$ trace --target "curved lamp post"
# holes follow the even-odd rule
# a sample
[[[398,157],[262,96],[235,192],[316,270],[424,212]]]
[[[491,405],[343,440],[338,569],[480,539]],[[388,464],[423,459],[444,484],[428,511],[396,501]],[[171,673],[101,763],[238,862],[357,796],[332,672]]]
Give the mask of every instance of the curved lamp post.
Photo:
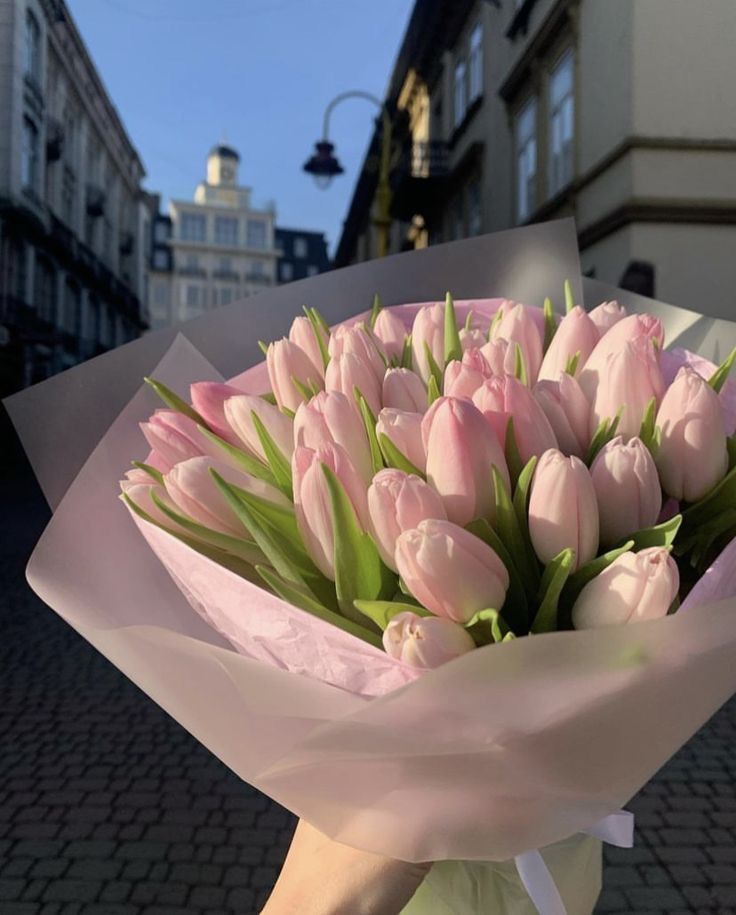
[[[315,144],[315,152],[303,166],[303,170],[312,175],[320,188],[326,189],[336,175],[344,173],[344,169],[334,154],[334,146],[329,139],[329,123],[332,112],[339,103],[350,98],[361,98],[369,101],[378,107],[382,114],[383,128],[381,138],[381,153],[376,195],[375,213],[372,222],[376,226],[378,257],[388,254],[389,231],[391,223],[390,209],[391,193],[389,178],[390,172],[391,132],[391,120],[385,104],[372,94],[358,90],[353,90],[342,93],[333,99],[326,108],[324,116],[322,139]]]

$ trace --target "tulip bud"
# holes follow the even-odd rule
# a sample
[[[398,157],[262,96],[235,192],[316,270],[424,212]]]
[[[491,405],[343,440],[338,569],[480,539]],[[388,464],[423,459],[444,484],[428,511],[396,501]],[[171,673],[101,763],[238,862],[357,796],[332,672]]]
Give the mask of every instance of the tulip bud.
[[[462,350],[465,352],[471,349],[479,349],[486,344],[486,335],[480,329],[474,328],[461,328],[459,333]]]
[[[179,462],[189,458],[213,453],[215,448],[200,431],[195,422],[187,416],[172,410],[158,410],[149,418],[148,422],[139,424],[148,443],[156,456],[162,469],[167,470]]]
[[[599,340],[599,331],[587,313],[579,306],[575,306],[561,321],[543,359],[538,376],[539,380],[557,380],[561,372],[565,371],[568,361],[578,353],[580,353],[577,370],[578,374]]]
[[[475,648],[474,640],[463,627],[449,620],[437,617],[423,617],[409,611],[397,614],[390,622],[383,635],[384,648],[389,656],[414,667],[427,669],[437,667]]]
[[[275,406],[257,395],[240,394],[227,399],[224,404],[225,418],[241,444],[263,461],[268,462],[264,450],[254,424],[252,414],[255,413],[283,455],[289,460],[293,451],[293,421]]]
[[[288,505],[288,500],[277,490],[268,484],[234,468],[224,462],[208,457],[195,457],[179,463],[164,475],[164,482],[168,495],[182,513],[208,528],[242,538],[246,533],[243,525],[217,486],[210,472],[212,468],[228,482],[262,498],[280,505]]]
[[[600,379],[605,376],[609,357],[622,351],[626,343],[642,338],[653,340],[661,351],[664,335],[662,323],[650,314],[634,314],[617,321],[599,340],[579,373],[578,379],[588,399],[592,402]]]
[[[529,532],[534,550],[541,561],[546,564],[567,548],[574,549],[573,571],[595,557],[599,542],[599,527],[598,510],[595,491],[589,471],[581,460],[574,456],[567,457],[557,450],[549,450],[543,454],[537,465],[532,484],[529,505]]]
[[[477,518],[495,519],[495,494],[491,467],[496,466],[508,488],[509,476],[503,449],[491,427],[477,408],[467,400],[449,397],[437,399],[422,420],[422,438],[427,456],[427,478],[442,498],[449,519],[462,526]]]
[[[224,411],[224,403],[226,399],[242,393],[239,389],[227,384],[212,382],[198,382],[190,385],[190,394],[193,407],[201,415],[209,429],[226,441],[232,444],[239,444],[238,440],[226,419]]]
[[[379,413],[376,425],[376,433],[380,441],[384,434],[400,452],[419,470],[424,472],[426,468],[426,457],[421,432],[422,414],[384,408]]]
[[[325,389],[329,392],[341,392],[350,399],[354,401],[356,388],[360,391],[375,416],[381,409],[381,400],[382,380],[376,374],[368,361],[351,352],[347,352],[340,355],[332,357],[326,371],[325,382]]]
[[[293,427],[293,438],[295,445],[317,450],[321,447],[333,443],[339,445],[345,450],[351,461],[367,486],[370,482],[373,472],[370,448],[365,427],[354,398],[336,391],[321,392],[306,403],[301,404],[296,412]]]
[[[598,329],[600,336],[602,336],[616,324],[621,320],[626,317],[626,309],[614,300],[609,302],[603,302],[589,312],[589,316]]]
[[[498,441],[505,444],[509,419],[513,417],[514,427],[514,439],[523,464],[527,463],[532,456],[539,456],[549,449],[557,448],[557,441],[551,426],[540,406],[536,402],[529,388],[511,375],[499,375],[486,380],[473,396],[473,402],[483,414],[494,430]]]
[[[491,377],[490,367],[479,349],[473,348],[465,351],[461,361],[455,360],[450,361],[446,367],[444,379],[444,392],[446,396],[463,397],[471,399],[484,380]]]
[[[401,534],[397,541],[395,555],[397,567],[402,579],[415,598],[435,615],[461,623],[467,623],[476,612],[485,609],[502,609],[509,583],[508,573],[503,563],[491,547],[458,525],[442,520],[424,520],[417,527]]]
[[[401,358],[407,333],[407,327],[395,311],[385,308],[380,310],[373,328],[374,334],[383,345],[384,350],[389,360],[397,361]]]
[[[327,466],[340,481],[355,511],[358,522],[364,531],[369,529],[369,519],[365,484],[343,448],[335,444],[327,444],[316,450],[297,445],[292,460],[294,503],[297,525],[308,552],[320,570],[330,579],[335,579],[335,544],[330,495],[322,465]]]
[[[596,386],[591,411],[590,431],[592,435],[602,419],[613,419],[622,406],[623,411],[616,431],[626,440],[639,434],[648,404],[653,397],[659,405],[664,392],[664,384],[659,364],[658,353],[650,338],[640,337],[624,343],[621,348],[609,354],[604,369]],[[612,332],[625,322],[621,321]]]
[[[633,533],[656,524],[662,506],[661,489],[656,467],[649,450],[638,437],[632,438],[626,443],[621,436],[617,436],[602,447],[595,459],[590,470],[596,494],[599,511],[601,546],[608,548]]]
[[[294,383],[294,379],[306,387],[315,386],[318,390],[323,387],[322,376],[315,368],[307,353],[296,344],[285,338],[272,343],[268,347],[266,359],[268,373],[271,386],[279,407],[285,407],[293,412],[305,398],[303,394]]]
[[[516,352],[513,343],[519,343],[521,350],[529,383],[533,384],[537,379],[543,356],[543,331],[540,332],[538,320],[531,309],[521,304],[507,301],[502,304],[502,318],[491,326],[491,341],[501,338],[508,341],[512,354]]]
[[[544,380],[537,383],[534,388],[533,393],[535,399],[542,409],[550,424],[557,440],[559,449],[566,455],[574,455],[581,458],[585,457],[590,441],[589,423],[590,405],[577,380],[563,371],[557,381]]]
[[[421,521],[428,519],[447,519],[441,499],[436,491],[419,477],[392,468],[379,471],[374,478],[367,495],[372,534],[382,559],[387,566],[396,571],[395,549],[397,539],[404,531],[417,527]]]
[[[120,482],[122,492],[140,509],[161,525],[170,529],[176,526],[175,522],[165,514],[153,500],[150,495],[155,492],[157,497],[168,504],[172,504],[165,490],[154,482],[150,476],[146,475],[147,482],[128,479]]]
[[[413,362],[415,369],[426,384],[431,374],[429,361],[426,354],[425,345],[427,346],[435,361],[441,369],[444,365],[444,316],[445,310],[443,305],[437,303],[430,306],[425,306],[419,310],[413,323],[412,332],[412,346]]]
[[[489,366],[491,375],[501,375],[505,374],[514,375],[516,367],[516,350],[515,346],[510,346],[508,341],[497,336],[496,338],[485,343],[481,348],[481,352]]]
[[[370,367],[378,379],[382,379],[386,369],[386,359],[382,344],[373,332],[363,323],[349,326],[340,325],[332,333],[329,344],[329,354],[332,359],[349,353],[354,355],[366,365]]]
[[[627,552],[621,555],[599,574],[584,586],[572,608],[572,621],[575,629],[596,628],[660,618],[666,615],[678,592],[679,576],[677,566],[666,548],[652,547],[636,552]]]
[[[728,469],[728,455],[723,411],[718,394],[702,377],[690,368],[682,367],[663,397],[655,422],[662,434],[656,456],[656,463],[665,493],[676,499],[691,502],[697,501],[722,479]]]
[[[325,368],[322,354],[317,335],[319,334],[326,347],[328,343],[328,334],[320,327],[318,331],[309,319],[305,315],[294,318],[289,333],[289,340],[301,348],[307,355],[315,371],[320,378],[324,378]]]
[[[428,408],[427,390],[418,375],[406,368],[391,368],[385,374],[382,387],[382,398],[384,406],[409,412],[425,413]]]

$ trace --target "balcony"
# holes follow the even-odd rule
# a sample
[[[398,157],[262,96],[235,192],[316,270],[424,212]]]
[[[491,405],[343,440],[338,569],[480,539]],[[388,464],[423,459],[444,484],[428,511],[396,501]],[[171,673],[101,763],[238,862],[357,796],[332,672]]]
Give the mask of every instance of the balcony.
[[[92,184],[88,184],[86,190],[86,212],[88,216],[95,218],[102,216],[105,210],[106,195],[104,189],[97,185]]]
[[[202,267],[190,265],[180,265],[176,267],[176,273],[182,276],[195,277],[203,278],[207,276],[207,271]]]
[[[245,277],[246,282],[256,285],[271,285],[273,281],[272,277],[263,273],[247,273]]]
[[[403,148],[399,161],[392,173],[391,180],[393,194],[392,212],[395,217],[407,221],[417,214],[424,215],[438,203],[444,191],[445,182],[449,172],[447,146],[443,141],[410,142]]]
[[[231,282],[239,282],[241,278],[240,273],[230,270],[214,270],[212,274],[213,278],[219,280]]]

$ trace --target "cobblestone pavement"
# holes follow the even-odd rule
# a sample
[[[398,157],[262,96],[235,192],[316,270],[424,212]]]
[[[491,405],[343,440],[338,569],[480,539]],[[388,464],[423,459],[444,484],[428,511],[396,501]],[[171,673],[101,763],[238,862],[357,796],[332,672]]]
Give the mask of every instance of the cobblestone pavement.
[[[173,915],[258,912],[276,878],[293,830],[293,816],[250,787],[246,786],[31,594],[23,579],[22,567],[45,517],[37,490],[21,478],[0,485],[3,546],[0,562],[0,915]],[[637,844],[633,850],[606,850],[605,887],[597,913],[736,913],[736,701],[732,701],[673,759],[629,806],[637,815]],[[14,523],[24,513],[25,524]]]

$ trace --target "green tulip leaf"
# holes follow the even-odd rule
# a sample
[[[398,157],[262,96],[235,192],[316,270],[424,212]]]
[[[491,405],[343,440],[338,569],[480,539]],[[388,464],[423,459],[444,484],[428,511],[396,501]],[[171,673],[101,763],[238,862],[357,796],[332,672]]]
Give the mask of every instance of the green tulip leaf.
[[[537,560],[532,550],[531,545],[525,537],[519,524],[505,481],[498,469],[494,464],[492,471],[496,508],[496,529],[502,542],[506,545],[514,558],[514,562],[521,574],[524,587],[529,596],[533,596],[536,592],[539,582],[539,570]]]
[[[608,442],[614,438],[621,418],[623,414],[624,407],[622,406],[614,418],[604,418],[598,425],[592,438],[586,457],[586,463],[589,468],[598,453]]]
[[[659,442],[658,430],[656,426],[656,413],[657,407],[656,398],[652,397],[648,402],[642,420],[639,433],[639,437],[643,443],[653,455],[656,454]]]
[[[493,332],[496,326],[502,322],[503,318],[503,310],[499,307],[494,314],[489,326],[488,337],[489,341],[493,339]]]
[[[566,309],[566,313],[570,313],[575,306],[574,298],[570,281],[566,279],[564,282],[564,296]]]
[[[428,388],[428,404],[429,406],[442,396],[435,377],[432,374],[429,379]]]
[[[144,380],[155,392],[165,404],[173,410],[187,416],[198,424],[207,426],[206,422],[200,414],[167,386],[163,383],[149,377],[145,377]]]
[[[382,640],[377,633],[345,617],[323,605],[313,597],[309,590],[293,582],[286,580],[270,569],[257,565],[256,570],[263,580],[278,596],[297,607],[345,631],[378,648],[382,648]]]
[[[558,603],[564,586],[570,574],[575,559],[575,551],[569,548],[564,550],[547,565],[542,580],[542,590],[543,594],[539,608],[531,628],[532,633],[537,634],[555,631],[558,627]]]
[[[581,356],[581,352],[577,351],[576,353],[568,358],[564,369],[565,373],[566,373],[574,377],[580,361]]]
[[[451,360],[461,360],[463,355],[462,345],[459,333],[453,298],[449,291],[446,294],[444,318],[444,359],[445,367]]]
[[[384,632],[390,621],[399,614],[405,612],[410,612],[422,617],[430,617],[434,615],[422,607],[412,604],[401,602],[378,600],[355,600],[354,605],[358,611],[371,620]]]
[[[708,384],[717,392],[720,392],[727,379],[736,359],[736,348],[734,348],[729,355],[708,380]]]
[[[736,466],[700,500],[689,505],[683,512],[683,533],[697,527],[726,508],[736,507]]]
[[[621,545],[591,560],[572,573],[565,584],[561,602],[569,611],[585,585],[596,577],[614,561],[620,556],[634,548],[634,540],[630,539]]]
[[[497,609],[488,608],[477,612],[465,625],[471,635],[478,646],[506,641],[510,633],[513,638],[513,633]]]
[[[492,527],[485,519],[476,519],[465,526],[468,531],[491,547],[507,569],[509,576],[509,586],[503,608],[505,617],[516,633],[524,633],[528,631],[529,623],[529,606],[523,583],[523,577],[506,546]]]
[[[331,335],[331,330],[329,325],[325,319],[316,307],[311,307],[309,310],[314,319],[324,332],[328,339]]]
[[[544,337],[544,353],[547,351],[557,330],[557,322],[551,299],[547,296],[544,301],[543,309],[545,330]]]
[[[269,345],[262,340],[258,340],[258,345],[263,354],[267,356],[269,347]]]
[[[400,367],[412,370],[413,366],[412,338],[411,334],[407,334],[404,340],[400,362]]]
[[[380,297],[377,292],[374,296],[369,319],[369,326],[372,330],[375,327],[376,321],[381,310],[382,306]]]
[[[354,395],[363,421],[370,449],[372,469],[374,475],[384,468],[384,462],[383,457],[376,433],[376,419],[367,402],[357,386],[354,391]]]
[[[426,474],[412,463],[396,446],[384,432],[377,436],[380,448],[385,461],[386,466],[401,470],[408,474],[414,474],[422,479],[426,480]]]
[[[260,398],[272,405],[277,406],[276,396],[271,392],[265,392],[267,393],[259,394]]]
[[[356,611],[353,602],[358,599],[375,600],[386,598],[395,592],[396,577],[383,563],[376,547],[369,535],[361,529],[354,509],[340,481],[330,468],[323,464],[322,468],[326,481],[330,499],[334,537],[334,558],[336,591],[341,611],[350,618],[354,618]]]
[[[512,415],[508,421],[506,430],[504,451],[513,490],[523,469],[523,462],[519,452],[515,434],[514,420]]]
[[[464,330],[468,331],[472,330],[473,326],[474,314],[472,309],[470,309],[466,317],[464,325]]]
[[[135,460],[131,462],[134,467],[147,473],[154,481],[160,485],[163,485],[164,481],[163,473],[156,468],[144,462],[136,461]]]
[[[519,342],[515,340],[514,345],[514,375],[520,382],[526,386],[529,386],[529,380],[526,365],[526,360],[521,346]]]
[[[251,411],[251,418],[277,487],[282,492],[289,498],[293,500],[293,492],[291,464],[278,447],[262,421],[256,411]]]
[[[729,471],[736,467],[736,435],[733,435],[727,438],[727,446],[729,461]]]
[[[314,392],[309,382],[305,383],[293,376],[290,377],[291,382],[305,402],[309,402],[314,395]]]
[[[305,315],[311,324],[313,333],[317,342],[323,364],[326,368],[330,360],[328,348],[324,338],[324,329],[317,313],[316,309],[303,306],[303,310]],[[329,336],[329,329],[326,334]]]
[[[430,372],[430,384],[433,377],[436,384],[437,390],[441,393],[443,386],[443,371],[439,366],[436,361],[427,342],[425,340],[424,347],[425,354]]]
[[[672,547],[682,523],[682,515],[678,514],[657,525],[646,528],[631,534],[630,538],[634,544],[632,548],[635,552],[651,547]]]
[[[258,458],[237,447],[232,445],[210,431],[205,427],[200,425],[199,430],[204,436],[238,464],[247,473],[276,487],[276,480],[270,468]]]
[[[529,540],[528,519],[528,506],[531,487],[534,474],[538,461],[538,457],[534,454],[519,473],[513,496],[513,504],[519,525],[525,538]]]

